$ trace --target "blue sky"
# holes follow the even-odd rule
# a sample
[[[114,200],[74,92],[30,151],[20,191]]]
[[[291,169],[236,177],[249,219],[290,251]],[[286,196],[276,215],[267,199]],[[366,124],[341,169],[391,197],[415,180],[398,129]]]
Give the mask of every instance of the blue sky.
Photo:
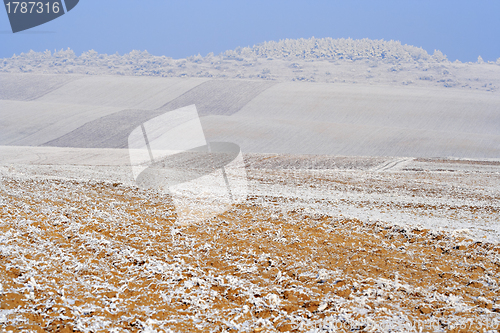
[[[5,9],[0,14],[0,59],[31,50],[39,51],[72,48],[78,55],[92,48],[100,53],[127,53],[133,50],[146,50],[152,54],[180,58],[198,54],[205,55],[210,52],[218,53],[241,46],[251,46],[265,41],[292,38],[326,37],[359,39],[364,38],[394,40],[423,48],[432,54],[435,49],[441,50],[450,60],[475,61],[480,54],[486,62],[500,57],[500,0],[431,0],[352,0],[348,1],[320,0],[299,1],[291,0],[226,0],[222,1],[192,0],[80,0],[79,4],[70,12],[55,20],[25,32],[12,34]]]

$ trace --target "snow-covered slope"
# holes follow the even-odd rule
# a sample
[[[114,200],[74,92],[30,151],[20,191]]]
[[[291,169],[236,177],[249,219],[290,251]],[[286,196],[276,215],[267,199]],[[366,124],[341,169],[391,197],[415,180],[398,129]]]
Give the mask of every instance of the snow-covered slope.
[[[207,80],[197,78],[188,80],[176,78],[107,77],[103,76],[97,77],[77,75],[15,74],[5,73],[0,75],[0,83],[2,84],[0,104],[0,143],[4,145],[33,146],[46,144],[78,129],[88,123],[104,123],[98,119],[106,119],[114,114],[134,114],[133,118],[137,118],[132,108],[140,108],[139,114],[146,114],[145,120],[155,116],[147,115],[172,100]],[[90,142],[95,139],[95,129],[91,128],[75,147],[90,147]],[[112,122],[110,126],[114,133],[123,129],[116,122]],[[122,123],[127,119],[121,116]],[[124,127],[128,129],[133,123]],[[129,135],[125,132],[122,136]],[[113,135],[109,131],[108,136]]]
[[[62,86],[67,83],[80,78],[82,76],[66,75],[53,75],[47,74],[43,75],[31,74],[2,73],[0,76],[0,100],[10,100],[27,101],[36,99]]]
[[[299,82],[277,82],[246,80],[210,80],[194,78],[166,78],[91,76],[68,76],[65,82],[55,80],[53,75],[14,74],[0,74],[0,78],[7,87],[12,82],[23,82],[21,91],[4,92],[0,110],[0,145],[53,146],[87,148],[126,148],[128,134],[142,123],[171,110],[193,104],[197,105],[207,139],[213,141],[227,141],[239,144],[245,152],[287,153],[292,154],[326,154],[368,156],[410,156],[425,157],[446,156],[476,158],[498,158],[500,154],[500,96],[494,93],[441,88],[427,88]],[[43,87],[55,87],[49,91]]]
[[[166,112],[192,104],[196,105],[201,117],[207,139],[235,142],[246,152],[305,154],[334,154],[364,156],[411,156],[424,157],[447,156],[471,158],[498,158],[500,154],[500,61],[485,63],[480,59],[475,63],[450,62],[439,50],[430,55],[423,49],[395,41],[313,38],[272,42],[227,51],[219,55],[196,56],[176,60],[135,51],[125,55],[101,55],[91,50],[77,57],[72,50],[40,53],[31,52],[0,61],[0,145],[50,146],[84,148],[126,148],[128,135],[135,127]]]
[[[54,103],[47,103],[36,101],[22,101],[0,100],[0,141],[2,145],[34,146],[41,145],[48,141],[53,140],[71,131],[75,130],[82,125],[88,122],[105,116],[120,111],[120,108],[109,107]]]
[[[110,106],[125,109],[137,109],[150,110],[159,108],[169,101],[202,83],[207,80],[197,78],[190,80],[185,80],[178,78],[171,78],[167,79],[143,77],[91,76],[84,76],[46,94],[38,99],[42,102],[102,106]]]
[[[484,92],[457,92],[456,90],[373,86],[356,86],[335,84],[281,83],[270,88],[255,98],[237,113],[230,117],[213,116],[202,119],[208,136],[213,140],[225,140],[239,143],[244,151],[371,156],[447,156],[480,158],[500,156],[500,97]]]

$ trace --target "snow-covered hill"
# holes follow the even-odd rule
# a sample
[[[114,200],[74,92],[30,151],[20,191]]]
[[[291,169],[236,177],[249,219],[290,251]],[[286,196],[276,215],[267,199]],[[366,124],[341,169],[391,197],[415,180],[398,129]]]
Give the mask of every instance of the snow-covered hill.
[[[233,142],[239,145],[244,152],[303,154],[323,154],[361,156],[406,156],[425,157],[448,156],[468,158],[498,158],[500,154],[500,95],[491,92],[460,90],[456,89],[381,85],[266,81],[262,80],[140,77],[20,74],[0,73],[0,85],[6,87],[0,95],[0,145],[21,146],[47,146],[85,148],[127,148],[127,136],[135,127],[166,112],[194,104],[198,109],[207,140]]]
[[[77,57],[72,50],[40,53],[31,52],[0,61],[0,145],[21,146],[48,146],[82,148],[126,148],[128,135],[133,128],[166,112],[196,104],[208,140],[238,143],[244,152],[303,154],[325,154],[359,156],[406,156],[425,157],[448,156],[468,158],[498,158],[500,154],[500,97],[497,92],[500,85],[500,63],[452,63],[438,50],[431,56],[423,49],[393,41],[312,38],[265,43],[225,52],[219,55],[196,56],[176,60],[135,51],[125,55],[100,55],[92,50]]]

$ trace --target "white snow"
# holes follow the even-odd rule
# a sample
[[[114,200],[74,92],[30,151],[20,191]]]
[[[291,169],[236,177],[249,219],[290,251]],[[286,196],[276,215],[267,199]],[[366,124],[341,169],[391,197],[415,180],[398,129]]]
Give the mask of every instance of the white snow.
[[[134,109],[151,110],[159,108],[171,100],[202,83],[207,79],[197,79],[185,80],[177,78],[120,77],[118,76],[87,76],[77,80],[73,81],[37,99],[39,102],[70,104],[114,107],[124,109]]]

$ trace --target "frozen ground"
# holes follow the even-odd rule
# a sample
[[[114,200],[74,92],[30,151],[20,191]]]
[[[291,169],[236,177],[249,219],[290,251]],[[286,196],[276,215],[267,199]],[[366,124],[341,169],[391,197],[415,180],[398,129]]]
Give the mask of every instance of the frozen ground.
[[[249,195],[280,197],[290,199],[292,203],[310,212],[337,217],[355,218],[364,221],[380,221],[393,224],[462,233],[474,239],[496,243],[500,241],[500,159],[467,160],[462,159],[330,156],[262,154],[245,154],[250,184]],[[85,149],[42,147],[18,147],[2,146],[0,150],[0,174],[5,177],[70,179],[135,185],[130,166],[128,151],[124,149]],[[274,173],[280,181],[262,182],[262,177],[271,177]]]
[[[102,332],[283,332],[287,331],[316,332],[358,331],[379,332],[498,332],[500,328],[500,127],[500,63],[452,63],[438,51],[431,55],[419,48],[390,41],[313,39],[272,42],[213,55],[176,60],[140,52],[110,56],[89,52],[78,57],[71,51],[24,54],[0,61],[0,305],[0,330]],[[197,105],[207,140],[237,142],[244,154],[249,185],[247,200],[209,221],[183,226],[177,224],[172,198],[155,190],[140,190],[133,180],[127,148],[127,138],[133,128],[164,113],[191,104]]]
[[[76,149],[45,147],[2,147],[0,174],[0,327],[11,331],[142,332],[345,332],[354,330],[377,332],[496,332],[500,327],[500,256],[498,223],[500,212],[500,162],[492,160],[455,160],[402,158],[249,154],[245,155],[250,191],[247,200],[221,215],[194,225],[178,226],[170,197],[157,192],[139,190],[132,181],[125,150]]]

